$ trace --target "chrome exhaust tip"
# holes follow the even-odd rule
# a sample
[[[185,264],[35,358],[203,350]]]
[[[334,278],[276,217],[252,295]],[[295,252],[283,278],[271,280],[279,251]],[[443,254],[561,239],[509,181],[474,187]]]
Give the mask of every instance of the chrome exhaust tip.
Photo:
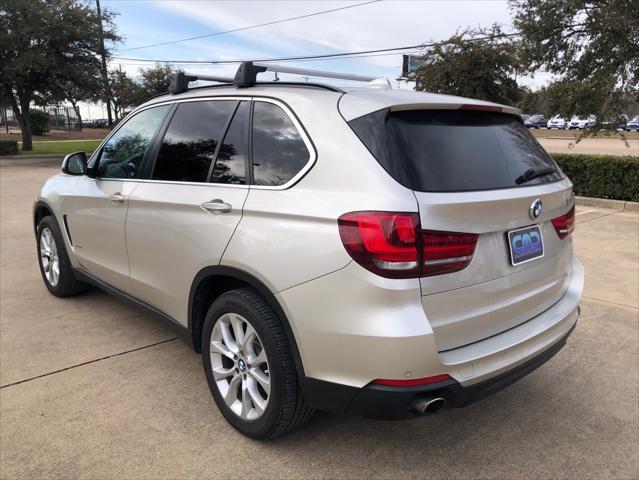
[[[441,397],[431,396],[418,396],[413,399],[410,404],[411,408],[423,415],[430,414],[434,414],[439,412],[445,407],[446,403],[445,399]]]

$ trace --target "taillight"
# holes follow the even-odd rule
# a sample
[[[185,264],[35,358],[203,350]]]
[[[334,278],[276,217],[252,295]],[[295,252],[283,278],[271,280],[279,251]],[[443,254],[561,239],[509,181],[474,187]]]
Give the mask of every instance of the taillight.
[[[341,216],[338,221],[340,236],[345,247],[350,256],[363,267],[381,276],[388,278],[412,278],[456,272],[466,267],[472,259],[478,236],[475,234],[421,230],[418,213],[371,212],[366,211],[349,213]]]
[[[478,238],[477,234],[460,233],[424,230],[422,233],[423,245],[423,265],[422,276],[429,276],[455,272],[466,268],[472,259]]]
[[[361,265],[371,271],[386,278],[411,278],[418,277],[420,272],[419,251],[418,244],[419,218],[416,213],[366,212],[353,212],[341,216],[338,221],[340,236],[347,251],[352,258]]]
[[[574,231],[575,225],[575,210],[574,205],[567,213],[561,216],[552,219],[552,223],[560,239],[563,239],[570,235]]]

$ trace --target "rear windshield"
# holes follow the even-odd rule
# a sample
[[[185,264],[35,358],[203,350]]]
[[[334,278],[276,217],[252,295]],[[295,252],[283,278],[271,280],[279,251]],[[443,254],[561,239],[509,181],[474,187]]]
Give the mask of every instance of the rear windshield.
[[[383,110],[352,120],[349,124],[362,141],[391,176],[406,187],[419,191],[442,192],[484,190],[536,185],[558,181],[564,177],[552,159],[517,118],[508,114],[479,111],[449,110],[417,110],[392,112],[388,110]],[[557,172],[517,185],[515,179],[531,168],[536,169],[550,166]]]

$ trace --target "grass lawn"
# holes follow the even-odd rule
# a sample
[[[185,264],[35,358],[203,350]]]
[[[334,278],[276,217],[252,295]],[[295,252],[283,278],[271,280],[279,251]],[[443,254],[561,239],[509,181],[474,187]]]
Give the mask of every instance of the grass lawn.
[[[19,155],[39,155],[60,154],[61,156],[78,151],[84,151],[88,154],[93,152],[97,148],[101,141],[99,140],[75,140],[73,141],[33,141],[33,151],[19,151]]]

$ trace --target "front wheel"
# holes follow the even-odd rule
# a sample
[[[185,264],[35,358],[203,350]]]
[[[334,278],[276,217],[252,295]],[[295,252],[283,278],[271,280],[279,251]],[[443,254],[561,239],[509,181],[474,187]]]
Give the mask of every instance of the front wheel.
[[[84,291],[89,287],[86,283],[76,280],[72,268],[65,246],[61,231],[57,222],[53,216],[47,216],[40,221],[37,228],[37,250],[40,270],[45,284],[50,293],[59,297],[63,297],[75,295]]]
[[[203,328],[202,343],[203,363],[208,384],[217,405],[224,417],[235,429],[252,438],[273,438],[283,435],[308,420],[314,411],[306,406],[299,385],[291,347],[280,320],[270,306],[251,288],[241,288],[223,294],[214,301],[207,314]]]

